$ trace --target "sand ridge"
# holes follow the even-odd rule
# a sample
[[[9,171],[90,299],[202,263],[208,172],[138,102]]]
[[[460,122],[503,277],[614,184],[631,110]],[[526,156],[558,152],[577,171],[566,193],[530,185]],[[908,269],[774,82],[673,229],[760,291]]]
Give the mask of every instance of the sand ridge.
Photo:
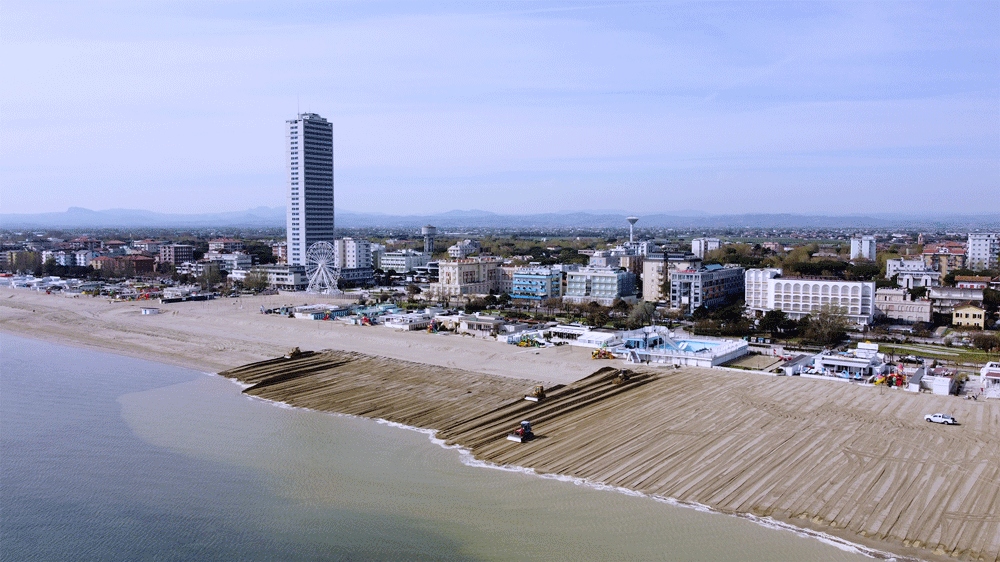
[[[224,373],[258,385],[251,393],[311,408],[355,414],[440,430],[437,436],[466,447],[479,459],[577,477],[732,512],[766,516],[900,554],[925,559],[999,560],[1000,540],[1000,402],[967,400],[821,381],[709,369],[634,368],[622,364],[590,360],[586,351],[567,347],[529,351],[482,340],[420,333],[399,334],[385,328],[359,327],[259,315],[260,300],[244,299],[243,309],[229,301],[162,305],[163,316],[141,317],[137,303],[110,303],[96,299],[71,299],[0,289],[0,330],[95,347],[217,371],[256,361],[269,361]],[[524,417],[532,420],[541,439],[521,446],[502,437]],[[547,385],[565,384],[539,405],[519,399],[536,379]],[[952,412],[963,424],[953,427],[925,423],[923,413]],[[635,369],[633,384],[613,385],[607,367]],[[272,359],[294,347],[329,351],[292,360]],[[289,296],[269,297],[275,304],[288,304]],[[257,380],[243,375],[258,372]]]

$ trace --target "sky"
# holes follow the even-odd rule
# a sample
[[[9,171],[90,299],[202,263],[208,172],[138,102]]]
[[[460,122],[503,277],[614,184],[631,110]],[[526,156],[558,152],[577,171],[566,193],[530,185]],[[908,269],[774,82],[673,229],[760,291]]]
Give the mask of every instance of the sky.
[[[617,209],[640,215],[695,210],[719,215],[750,212],[813,214],[981,212],[1000,208],[1000,1],[575,2],[491,1],[442,2],[150,1],[88,1],[4,0],[0,22],[0,213],[64,212],[68,207],[145,209],[173,213],[220,212],[286,204],[285,122],[300,112],[316,112],[334,124],[336,203],[338,210],[409,215],[471,209],[518,214]]]

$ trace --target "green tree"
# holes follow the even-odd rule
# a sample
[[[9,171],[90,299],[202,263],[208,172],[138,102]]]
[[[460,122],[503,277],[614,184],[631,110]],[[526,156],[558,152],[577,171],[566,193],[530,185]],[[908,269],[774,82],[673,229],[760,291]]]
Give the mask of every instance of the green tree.
[[[760,322],[759,327],[762,331],[769,332],[773,336],[778,334],[781,330],[782,323],[786,321],[787,315],[784,311],[778,310],[770,310],[765,313]]]
[[[629,313],[627,321],[627,326],[631,329],[636,329],[643,326],[649,325],[652,323],[655,311],[655,304],[645,301],[641,301],[633,307]]]
[[[976,274],[973,270],[965,268],[960,268],[949,271],[945,276],[942,283],[946,286],[955,286],[955,276],[973,276]]]
[[[271,246],[261,240],[244,241],[244,252],[253,256],[254,263],[259,265],[275,263],[276,259]]]
[[[43,271],[44,275],[49,276],[57,275],[59,266],[54,258],[51,257],[44,261],[43,267]]]
[[[613,311],[616,316],[626,316],[631,309],[631,305],[626,301],[620,297],[615,299],[611,307]]]
[[[805,338],[816,343],[827,345],[835,344],[843,339],[846,334],[848,320],[845,308],[829,305],[824,305],[814,315],[810,315],[808,326],[803,333]]]
[[[984,351],[990,351],[1000,349],[1000,337],[992,334],[977,334],[972,339],[973,346]]]
[[[244,287],[253,292],[259,292],[267,289],[269,285],[266,271],[254,268],[248,273],[244,282]]]
[[[421,293],[422,289],[416,284],[411,282],[406,286],[406,290],[407,296],[409,301],[413,301],[415,296]]]

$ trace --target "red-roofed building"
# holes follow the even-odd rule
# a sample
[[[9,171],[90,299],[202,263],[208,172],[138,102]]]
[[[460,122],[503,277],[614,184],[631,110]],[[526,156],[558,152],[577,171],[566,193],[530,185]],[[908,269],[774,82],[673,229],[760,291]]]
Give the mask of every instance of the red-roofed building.
[[[951,270],[965,268],[966,264],[966,249],[964,244],[959,242],[941,242],[943,243],[927,245],[924,249],[921,256],[927,268],[938,272],[940,281],[943,283],[945,277]]]
[[[140,255],[130,255],[119,258],[126,274],[130,273],[134,275],[152,274],[154,270],[155,260],[151,257]]]
[[[114,273],[118,262],[116,258],[108,256],[97,256],[90,261],[90,265],[93,269],[106,272],[107,273]]]
[[[983,289],[987,288],[991,280],[991,277],[981,276],[955,276],[956,287],[961,288]]]

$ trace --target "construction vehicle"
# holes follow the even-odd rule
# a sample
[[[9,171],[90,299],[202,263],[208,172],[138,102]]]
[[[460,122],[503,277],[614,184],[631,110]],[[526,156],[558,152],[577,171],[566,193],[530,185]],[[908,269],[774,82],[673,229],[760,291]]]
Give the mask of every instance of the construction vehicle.
[[[613,355],[611,351],[604,348],[599,349],[595,349],[592,353],[592,359],[614,359]]]
[[[631,372],[628,370],[619,370],[616,375],[612,380],[612,384],[617,385],[621,385],[629,381],[631,377]]]
[[[539,402],[545,399],[545,394],[544,389],[542,385],[536,385],[533,389],[530,394],[525,395],[524,398],[526,400],[535,402]]]
[[[529,421],[522,421],[517,429],[512,433],[507,436],[507,440],[508,440],[520,443],[524,443],[533,439],[534,437]]]

